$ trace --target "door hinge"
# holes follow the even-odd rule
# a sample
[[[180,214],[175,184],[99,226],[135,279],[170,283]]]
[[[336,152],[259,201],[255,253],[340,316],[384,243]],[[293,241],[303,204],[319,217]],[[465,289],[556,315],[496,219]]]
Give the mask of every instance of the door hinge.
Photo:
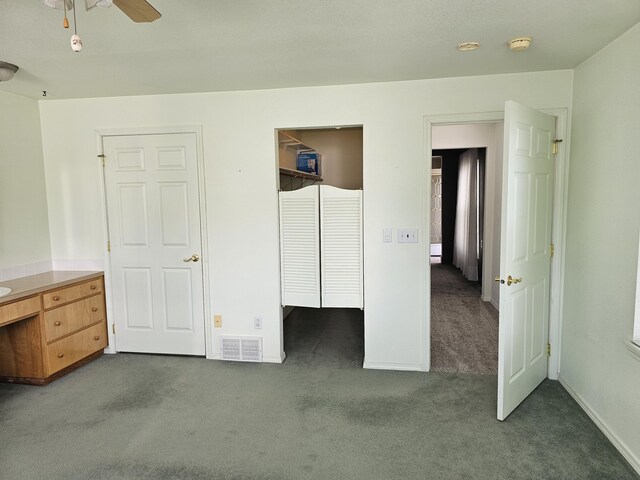
[[[114,322],[112,325],[112,331],[115,336],[116,330],[116,326]]]
[[[108,241],[107,244],[107,252],[110,252],[111,250],[110,241]]]
[[[547,343],[546,353],[547,357],[550,357],[551,355],[551,347],[550,343]]]
[[[555,155],[559,154],[558,153],[558,144],[564,141],[561,139],[555,139],[552,145],[552,153]]]
[[[105,166],[105,156],[104,154],[100,154],[96,156],[101,159],[103,167]]]
[[[551,244],[550,247],[550,257],[553,257],[555,252],[555,248],[554,244]]]

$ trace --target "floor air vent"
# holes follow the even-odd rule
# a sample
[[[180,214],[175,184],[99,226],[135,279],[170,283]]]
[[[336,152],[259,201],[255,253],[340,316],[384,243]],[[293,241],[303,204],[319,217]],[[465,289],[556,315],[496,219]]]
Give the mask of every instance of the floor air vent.
[[[262,362],[262,337],[239,337],[223,336],[221,347],[223,360],[254,362]]]

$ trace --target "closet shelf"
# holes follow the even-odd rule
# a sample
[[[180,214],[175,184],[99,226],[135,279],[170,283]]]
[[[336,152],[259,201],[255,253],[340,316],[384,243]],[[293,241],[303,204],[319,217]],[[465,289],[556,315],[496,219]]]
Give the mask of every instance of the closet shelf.
[[[314,149],[304,144],[299,140],[289,135],[279,131],[278,136],[278,140],[281,146],[285,148],[291,148],[299,152],[302,151],[313,151]]]
[[[300,171],[296,170],[287,169],[287,168],[280,167],[279,169],[280,175],[289,176],[295,178],[299,178],[317,181],[319,182],[323,180],[321,176]]]

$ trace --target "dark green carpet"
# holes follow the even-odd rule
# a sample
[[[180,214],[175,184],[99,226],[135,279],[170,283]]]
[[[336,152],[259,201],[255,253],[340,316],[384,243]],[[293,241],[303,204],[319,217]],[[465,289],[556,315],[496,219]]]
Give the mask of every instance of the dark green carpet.
[[[334,348],[327,329],[321,342],[306,341],[316,352],[308,352],[303,342],[293,345],[295,336],[304,337],[301,325],[293,326],[286,338],[289,357],[284,365],[225,363],[196,358],[122,354],[104,357],[43,388],[0,384],[0,479],[166,479],[528,479],[636,479],[624,460],[557,382],[545,382],[503,423],[496,421],[496,377],[454,374],[371,371],[353,367],[354,357],[334,358],[347,347]],[[336,316],[357,330],[361,312],[337,311]],[[319,322],[323,315],[310,319],[300,314],[299,322]]]

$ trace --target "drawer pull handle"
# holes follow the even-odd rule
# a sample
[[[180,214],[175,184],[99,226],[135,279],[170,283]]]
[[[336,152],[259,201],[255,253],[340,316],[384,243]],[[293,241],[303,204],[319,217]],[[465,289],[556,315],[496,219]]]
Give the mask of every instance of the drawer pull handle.
[[[94,336],[94,340],[98,341],[100,338],[100,336]]]
[[[63,358],[64,357],[64,353],[58,353],[57,357],[59,358]]]
[[[97,287],[97,286],[92,284],[90,287],[91,290],[95,290]]]
[[[96,307],[92,307],[91,311],[93,312],[97,312],[98,310],[98,308]]]
[[[61,326],[62,322],[60,321],[55,321],[54,324],[54,326]]]
[[[53,301],[59,301],[60,299],[61,298],[57,295],[52,297]]]

